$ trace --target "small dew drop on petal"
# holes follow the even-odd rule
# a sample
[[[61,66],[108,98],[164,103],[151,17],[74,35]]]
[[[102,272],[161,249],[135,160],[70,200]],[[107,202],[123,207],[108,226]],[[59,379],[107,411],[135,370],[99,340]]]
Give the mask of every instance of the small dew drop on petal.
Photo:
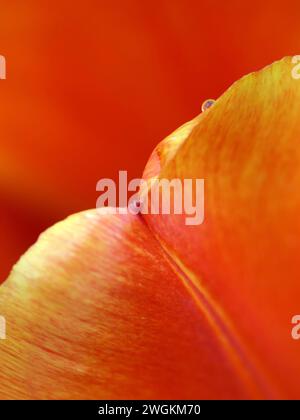
[[[209,108],[214,105],[215,101],[214,99],[208,99],[204,101],[201,107],[202,112],[203,112]]]
[[[128,207],[129,213],[136,215],[140,213],[141,212],[142,202],[141,200],[135,200],[131,203],[130,203]]]

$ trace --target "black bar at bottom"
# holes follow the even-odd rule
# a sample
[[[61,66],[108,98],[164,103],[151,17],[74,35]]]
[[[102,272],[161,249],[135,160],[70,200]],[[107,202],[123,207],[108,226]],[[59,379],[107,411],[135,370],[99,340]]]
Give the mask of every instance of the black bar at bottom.
[[[6,409],[9,415],[15,415],[19,418],[44,418],[45,413],[47,413],[47,418],[55,418],[58,416],[67,414],[67,418],[80,418],[84,419],[95,418],[104,418],[116,417],[121,419],[146,418],[152,416],[194,417],[211,418],[211,416],[216,415],[223,417],[228,416],[235,418],[243,419],[246,414],[254,417],[262,413],[267,409],[268,419],[272,413],[286,417],[288,409],[288,401],[250,401],[186,400],[115,400],[83,401],[61,401],[1,401],[2,409]]]

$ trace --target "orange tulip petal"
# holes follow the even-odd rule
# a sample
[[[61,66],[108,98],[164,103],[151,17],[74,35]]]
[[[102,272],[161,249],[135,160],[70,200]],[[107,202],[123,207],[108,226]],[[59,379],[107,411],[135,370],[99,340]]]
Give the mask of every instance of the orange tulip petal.
[[[196,288],[203,292],[235,336],[239,337],[254,363],[262,370],[282,396],[299,397],[300,362],[298,345],[291,338],[291,317],[299,312],[300,278],[299,252],[300,246],[300,197],[299,193],[300,177],[300,81],[292,77],[294,65],[290,56],[257,72],[249,75],[236,82],[202,117],[171,159],[161,162],[160,178],[199,178],[205,180],[205,222],[198,226],[186,226],[182,216],[146,215],[147,222],[165,249],[180,266],[181,270],[194,282]]]
[[[204,298],[194,292],[179,269],[170,261],[140,216],[111,215],[94,210],[73,216],[49,229],[18,263],[10,277],[0,290],[0,308],[7,321],[7,340],[1,342],[0,398],[199,398],[226,397],[234,396],[240,398],[263,395],[265,389],[260,377],[242,357],[240,350],[213,316]]]

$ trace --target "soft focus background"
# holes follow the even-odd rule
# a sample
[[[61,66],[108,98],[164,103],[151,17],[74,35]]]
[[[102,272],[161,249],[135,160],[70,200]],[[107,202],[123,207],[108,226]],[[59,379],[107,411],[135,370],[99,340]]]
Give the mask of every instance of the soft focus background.
[[[285,55],[300,54],[300,1],[222,0],[103,0],[79,2],[63,0],[52,2],[40,0],[1,1],[0,26],[0,54],[5,56],[7,61],[7,80],[0,80],[0,229],[0,281],[4,279],[20,255],[35,241],[42,230],[71,213],[94,207],[97,196],[95,189],[97,180],[103,177],[117,178],[119,169],[127,169],[130,177],[140,177],[145,163],[154,146],[175,128],[199,113],[202,101],[209,97],[216,98],[236,80],[245,74],[260,68]]]

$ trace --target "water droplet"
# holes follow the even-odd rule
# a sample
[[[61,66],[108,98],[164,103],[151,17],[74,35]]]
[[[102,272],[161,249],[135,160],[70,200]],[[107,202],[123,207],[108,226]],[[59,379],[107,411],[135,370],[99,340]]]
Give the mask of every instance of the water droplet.
[[[135,214],[136,215],[140,213],[141,212],[142,202],[141,200],[135,200],[129,204],[128,209],[131,214]]]
[[[208,99],[204,101],[201,107],[202,112],[206,111],[209,108],[214,105],[215,101],[214,99]]]

